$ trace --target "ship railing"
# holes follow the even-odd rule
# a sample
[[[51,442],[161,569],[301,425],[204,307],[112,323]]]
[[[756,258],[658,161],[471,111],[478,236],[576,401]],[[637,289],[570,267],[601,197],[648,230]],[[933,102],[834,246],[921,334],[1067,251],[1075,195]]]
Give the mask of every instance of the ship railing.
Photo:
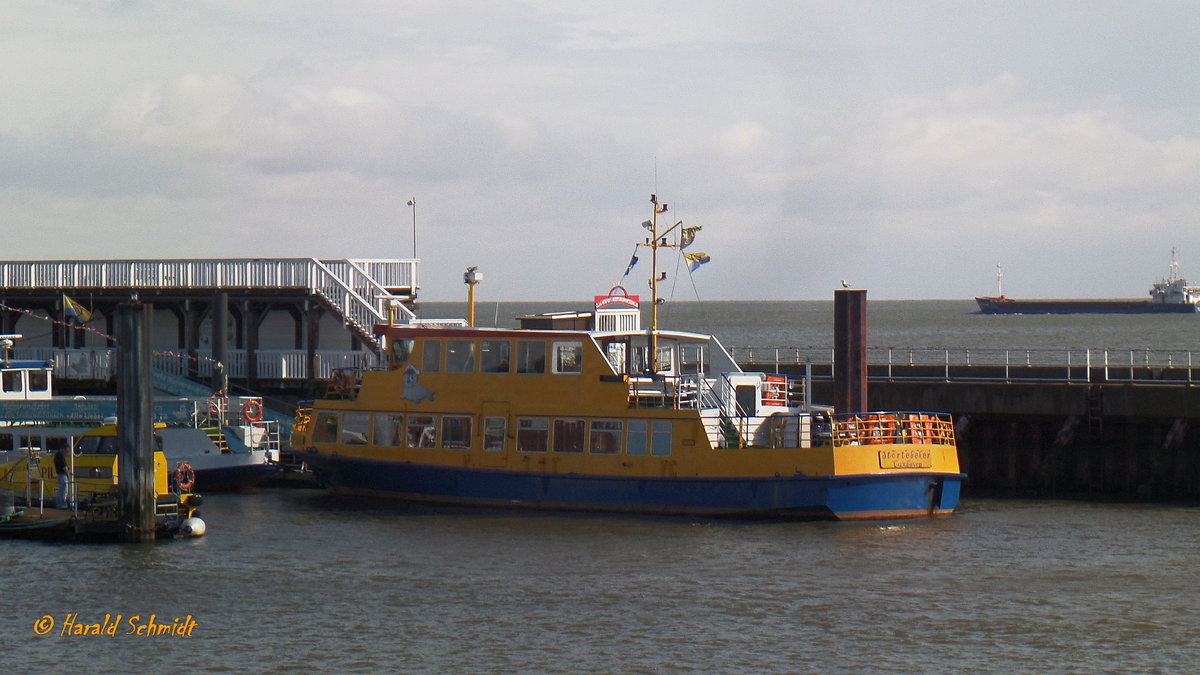
[[[872,381],[1013,382],[1100,384],[1147,384],[1173,386],[1200,386],[1200,351],[1135,348],[1048,348],[1008,349],[921,347],[869,347],[868,352],[868,379]],[[804,367],[811,368],[814,379],[827,380],[832,378],[833,351],[826,347],[731,347],[729,351],[737,363],[747,370],[780,371]]]
[[[912,412],[870,412],[866,413],[841,413],[832,416],[831,425],[832,438],[834,446],[900,444],[935,445],[954,445],[954,428],[951,416],[944,413]]]
[[[311,372],[314,379],[329,379],[335,371],[344,369],[363,370],[379,367],[379,358],[375,353],[365,350],[316,350],[310,354],[307,350],[259,349],[256,353],[256,378],[264,380],[308,380]],[[19,347],[13,350],[16,358],[49,361],[54,364],[54,374],[57,379],[104,380],[114,376],[115,349],[103,347],[92,348]],[[212,375],[214,361],[210,350],[197,351],[194,355],[167,350],[154,352],[154,368],[172,375],[182,377],[208,377]],[[232,378],[248,378],[249,362],[246,350],[230,349],[227,353],[225,371]]]

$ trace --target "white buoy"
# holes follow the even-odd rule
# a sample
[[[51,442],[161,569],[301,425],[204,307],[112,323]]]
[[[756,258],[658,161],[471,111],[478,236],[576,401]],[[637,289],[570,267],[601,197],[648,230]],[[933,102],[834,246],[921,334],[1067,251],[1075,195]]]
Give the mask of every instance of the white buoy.
[[[200,517],[189,517],[182,522],[179,531],[182,537],[198,537],[204,535],[206,528],[206,524]]]

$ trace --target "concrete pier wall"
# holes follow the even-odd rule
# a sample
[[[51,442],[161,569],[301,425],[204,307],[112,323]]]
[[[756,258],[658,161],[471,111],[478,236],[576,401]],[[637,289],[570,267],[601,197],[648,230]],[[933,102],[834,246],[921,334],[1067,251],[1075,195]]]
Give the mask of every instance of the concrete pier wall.
[[[869,387],[869,409],[942,411],[954,414],[962,469],[970,475],[963,493],[972,495],[1100,499],[1200,503],[1200,386],[1139,384],[1043,382],[898,381],[872,378]],[[832,385],[827,377],[815,375],[811,400],[819,403],[831,401]],[[775,365],[743,364],[744,369],[774,371]],[[803,366],[778,369],[795,377],[803,376]]]

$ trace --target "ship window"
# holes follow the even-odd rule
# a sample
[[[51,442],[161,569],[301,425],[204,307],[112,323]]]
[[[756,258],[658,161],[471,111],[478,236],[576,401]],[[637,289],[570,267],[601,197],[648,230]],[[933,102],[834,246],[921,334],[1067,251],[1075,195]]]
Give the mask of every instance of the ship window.
[[[22,380],[21,375],[23,371],[4,371],[2,378],[2,386],[4,392],[18,392],[22,391]]]
[[[404,430],[404,420],[402,414],[390,414],[376,413],[374,417],[373,444],[377,446],[398,447],[403,446]]]
[[[49,379],[48,372],[43,370],[29,371],[29,391],[39,391],[43,392],[49,390]]]
[[[668,421],[654,421],[652,427],[651,450],[651,454],[655,456],[670,456],[672,447],[672,422]]]
[[[635,456],[641,456],[646,455],[648,435],[648,422],[645,420],[630,420],[628,424],[627,454]]]
[[[362,412],[348,412],[343,414],[341,434],[341,443],[348,445],[365,445],[368,443],[369,421],[369,414]]]
[[[463,415],[442,415],[442,440],[441,447],[448,449],[469,449],[471,445],[471,417]]]
[[[333,443],[337,441],[338,435],[338,421],[337,414],[333,412],[319,412],[314,425],[313,439],[313,443]]]
[[[657,352],[655,366],[657,372],[672,372],[672,346],[661,346],[657,348]]]
[[[546,344],[542,341],[517,341],[517,355],[516,372],[523,374],[545,374]]]
[[[555,341],[553,345],[553,373],[582,373],[582,343],[578,341]]]
[[[622,432],[622,422],[617,420],[594,420],[591,424],[591,432],[589,448],[591,453],[600,454],[615,454],[620,452]]]
[[[482,340],[481,345],[481,372],[490,373],[508,373],[510,369],[510,362],[511,342],[506,340]]]
[[[432,415],[420,415],[410,414],[408,420],[408,447],[415,448],[436,448],[436,418]]]
[[[448,340],[446,347],[446,372],[453,373],[471,373],[475,371],[475,350],[476,346],[474,340]]]
[[[412,338],[396,338],[391,341],[390,345],[392,360],[392,364],[397,366],[406,362],[411,358],[415,340]]]
[[[609,362],[614,371],[618,374],[624,374],[627,372],[626,367],[628,344],[623,342],[614,342],[607,345],[606,350],[606,355]]]
[[[441,340],[431,339],[425,339],[423,342],[423,347],[422,368],[424,372],[435,373],[441,371]]]
[[[14,449],[13,442],[13,435],[9,433],[0,434],[0,451],[10,451]]]
[[[61,449],[70,447],[69,440],[67,437],[59,436],[46,437],[46,446],[48,451],[57,451]]]
[[[21,435],[21,447],[24,449],[42,449],[42,440],[40,436],[26,435]]]
[[[586,424],[583,419],[554,419],[554,451],[564,453],[579,453],[583,452]]]
[[[546,452],[548,444],[548,420],[544,418],[519,418],[518,422],[517,441],[517,450],[523,452]]]
[[[506,427],[506,417],[486,417],[484,423],[484,449],[490,451],[504,451]]]

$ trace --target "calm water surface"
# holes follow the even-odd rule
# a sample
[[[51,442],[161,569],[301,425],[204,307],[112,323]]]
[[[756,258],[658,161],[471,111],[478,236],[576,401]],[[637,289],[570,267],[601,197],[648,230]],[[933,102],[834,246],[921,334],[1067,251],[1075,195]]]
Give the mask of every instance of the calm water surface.
[[[204,538],[151,545],[60,545],[3,540],[7,595],[0,630],[9,672],[129,672],[153,668],[194,672],[659,673],[864,672],[1187,672],[1200,662],[1200,509],[966,498],[959,514],[942,520],[881,523],[749,523],[391,507],[337,499],[316,490],[264,490],[242,495],[209,495],[203,510],[210,529]],[[869,304],[870,343],[877,346],[1003,348],[1078,347],[1197,349],[1200,317],[979,316],[967,301],[890,301]],[[729,346],[831,346],[832,302],[676,303],[664,307],[664,322],[673,328],[714,332]],[[72,613],[80,625],[122,615],[121,634],[134,614],[143,626],[153,613],[161,624],[191,615],[197,623],[190,637],[61,636],[61,625]],[[556,302],[480,306],[481,323],[514,325],[517,314],[576,308]],[[463,305],[428,303],[424,316],[462,316]],[[34,631],[45,616],[55,625],[46,636]]]
[[[210,528],[205,538],[150,545],[63,545],[4,541],[9,594],[0,628],[11,672],[71,671],[110,672],[162,667],[194,672],[559,672],[582,673],[894,671],[1178,672],[1200,662],[1199,510],[1056,502],[966,500],[960,513],[948,519],[883,523],[754,523],[374,506],[327,496],[318,490],[280,490],[209,497],[204,510]],[[73,612],[81,624],[103,621],[105,614],[142,617],[156,612],[164,623],[191,613],[197,622],[190,637],[62,636],[57,628]],[[57,627],[42,637],[33,624],[46,615]]]

